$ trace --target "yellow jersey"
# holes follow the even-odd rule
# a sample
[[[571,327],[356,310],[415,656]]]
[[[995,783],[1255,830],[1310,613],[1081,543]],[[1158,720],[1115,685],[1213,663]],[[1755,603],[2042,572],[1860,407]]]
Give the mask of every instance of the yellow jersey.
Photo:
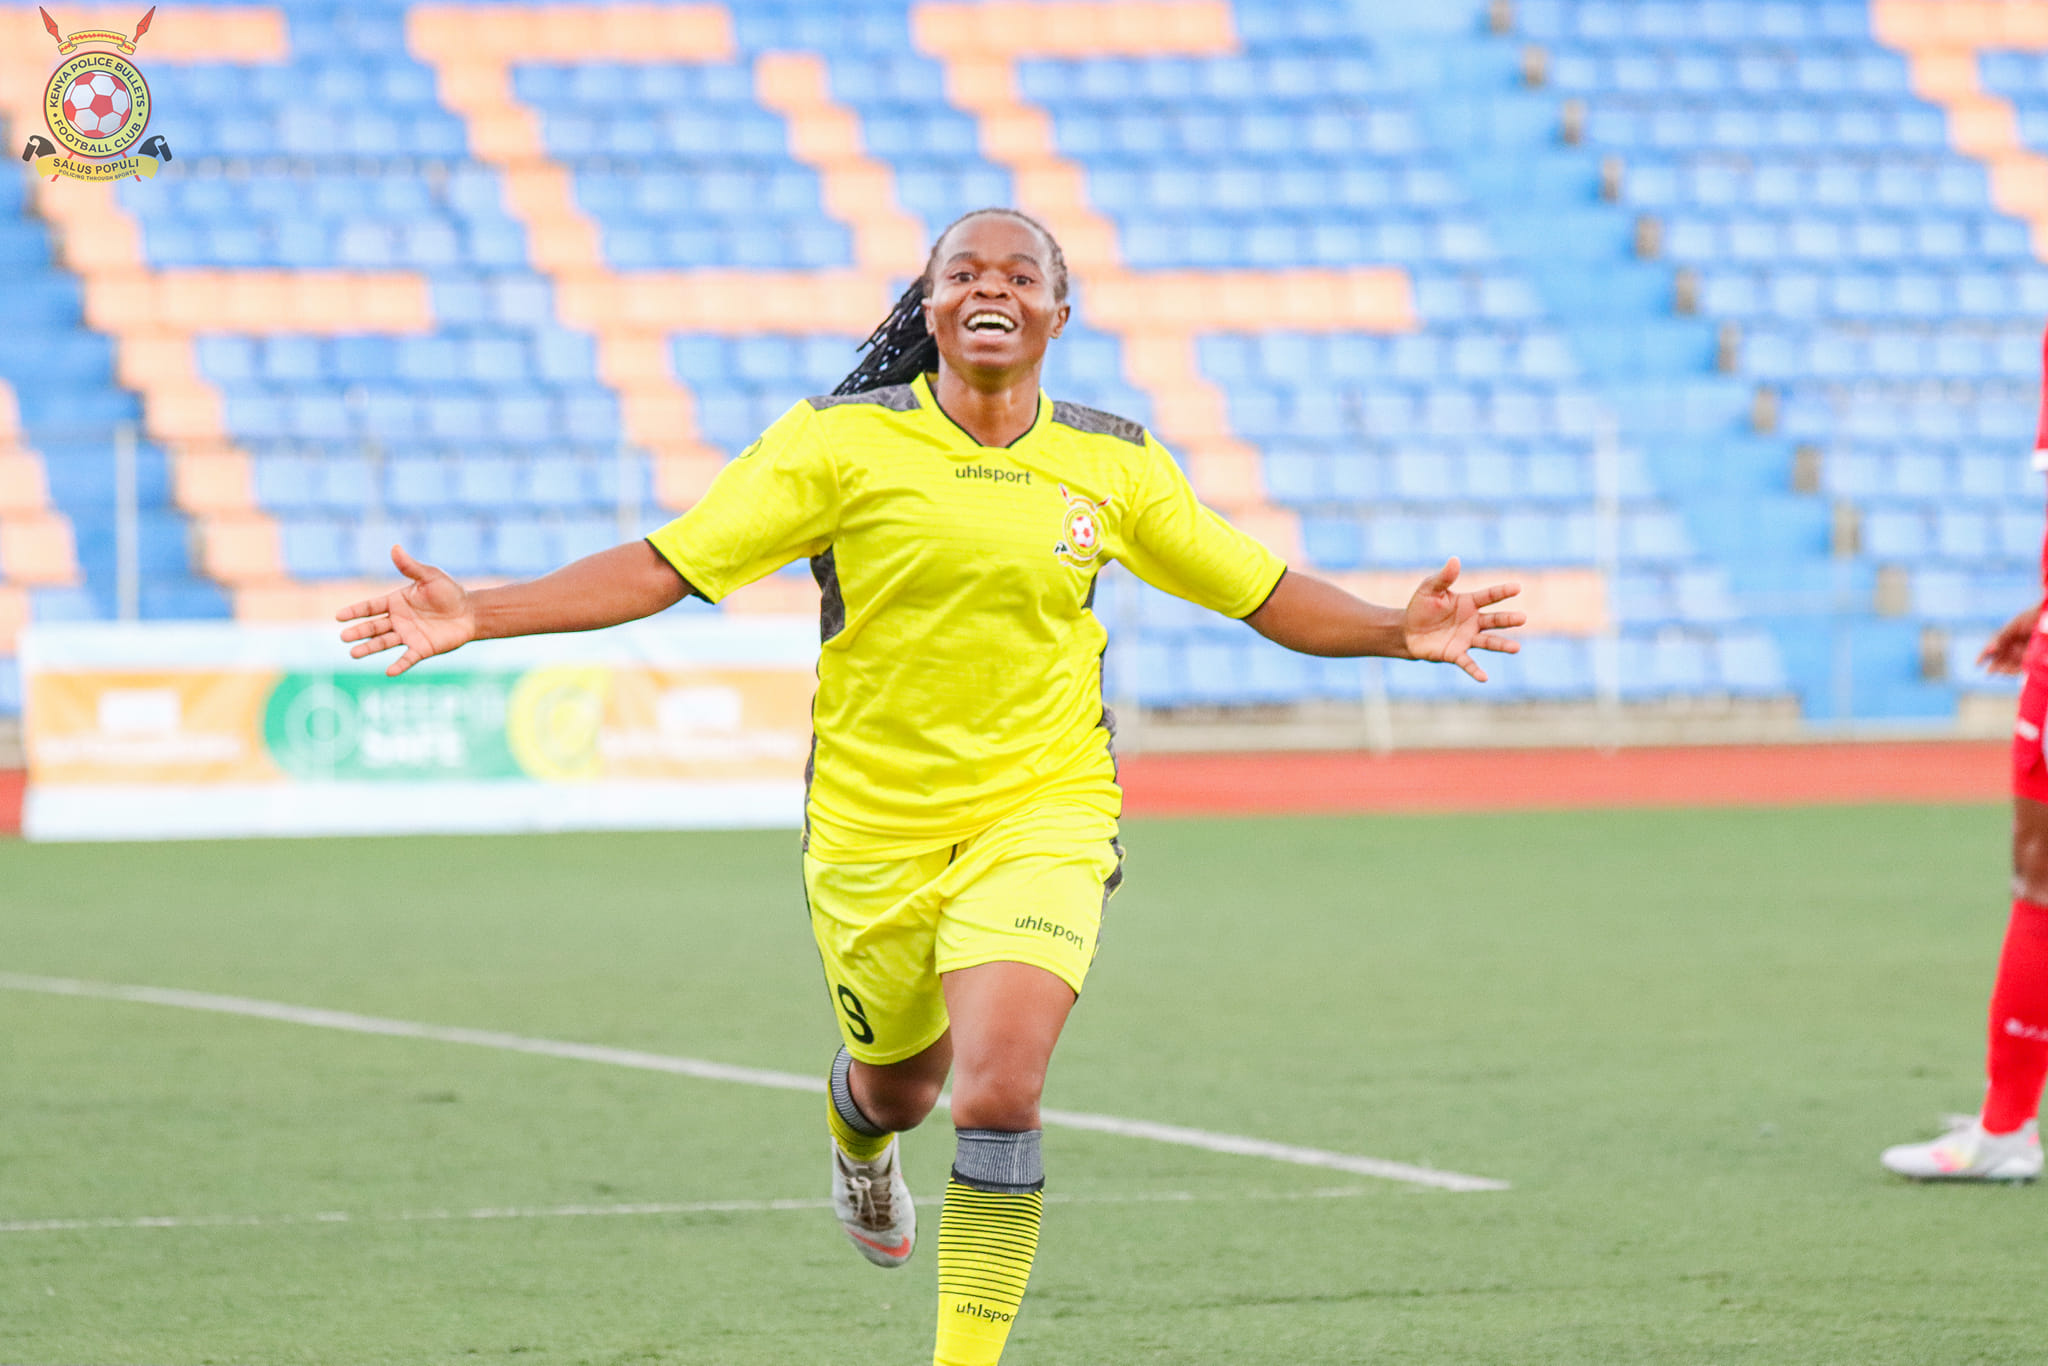
[[[822,591],[820,658],[804,847],[822,861],[857,862],[909,857],[967,839],[1030,802],[1054,798],[1121,813],[1100,669],[1108,635],[1091,610],[1095,577],[1113,559],[1156,587],[1234,618],[1254,612],[1275,588],[1286,566],[1275,554],[1201,505],[1169,453],[1138,423],[1041,396],[1035,424],[1008,447],[985,447],[947,417],[923,376],[907,385],[798,402],[722,471],[695,507],[648,538],[699,595],[711,601],[805,556]]]

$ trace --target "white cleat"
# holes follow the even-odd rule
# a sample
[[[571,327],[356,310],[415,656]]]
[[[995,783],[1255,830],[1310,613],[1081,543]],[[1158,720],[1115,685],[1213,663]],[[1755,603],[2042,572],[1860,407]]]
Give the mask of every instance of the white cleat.
[[[2042,1174],[2043,1160],[2037,1122],[2029,1119],[2020,1130],[2004,1135],[1987,1134],[1977,1116],[1957,1117],[1952,1130],[1932,1141],[1891,1147],[1880,1156],[1883,1167],[1900,1176],[1923,1181],[2032,1182]]]
[[[902,1267],[912,1255],[916,1233],[916,1215],[912,1198],[900,1170],[898,1139],[893,1137],[881,1155],[871,1161],[857,1162],[847,1157],[835,1141],[831,1142],[833,1165],[832,1196],[834,1211],[847,1235],[864,1257],[880,1267]]]

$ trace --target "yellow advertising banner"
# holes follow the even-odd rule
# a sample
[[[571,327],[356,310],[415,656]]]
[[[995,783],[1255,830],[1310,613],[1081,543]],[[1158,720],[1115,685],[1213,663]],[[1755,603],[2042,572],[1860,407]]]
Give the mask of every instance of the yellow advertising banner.
[[[808,714],[813,680],[784,670],[687,671],[569,666],[537,670],[522,677],[509,698],[508,731],[513,756],[527,774],[544,780],[765,778],[784,775],[804,762],[809,736],[786,725],[790,716]]]
[[[276,674],[229,672],[136,672],[109,670],[41,674],[31,679],[27,704],[36,721],[28,735],[29,761],[37,781],[59,784],[121,783],[198,784],[281,780],[283,775],[266,752],[263,727],[264,706],[277,681]]]

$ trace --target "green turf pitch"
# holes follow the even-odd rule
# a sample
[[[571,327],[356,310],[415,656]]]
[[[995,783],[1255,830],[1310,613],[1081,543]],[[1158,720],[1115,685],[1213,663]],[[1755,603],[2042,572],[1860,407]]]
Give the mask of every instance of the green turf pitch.
[[[1882,1178],[1875,1153],[1976,1100],[1983,1005],[2004,912],[2004,816],[1992,806],[1755,812],[1138,822],[1096,973],[1054,1068],[1048,1103],[1404,1160],[1512,1181],[1508,1193],[1450,1194],[1104,1135],[1049,1133],[1052,1204],[1034,1283],[1007,1360],[1028,1364],[2039,1362],[2039,1248],[2048,1190],[1921,1189]],[[405,1212],[816,1198],[824,1194],[822,1102],[812,1097],[433,1042],[370,1037],[151,1006],[0,991],[0,1220],[251,1215],[260,1225],[0,1233],[0,1361],[11,1363],[471,1363],[913,1364],[930,1359],[934,1233],[906,1272],[869,1268],[818,1209],[405,1221]],[[815,1073],[834,1047],[787,834],[0,848],[0,971],[169,986]],[[908,1141],[915,1190],[939,1188],[951,1143],[939,1126]]]

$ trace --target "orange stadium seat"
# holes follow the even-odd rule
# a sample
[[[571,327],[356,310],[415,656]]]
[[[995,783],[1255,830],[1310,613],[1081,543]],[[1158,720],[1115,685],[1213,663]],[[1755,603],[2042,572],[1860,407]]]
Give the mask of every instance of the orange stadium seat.
[[[19,634],[28,624],[31,618],[31,598],[28,588],[19,585],[0,583],[0,656],[11,655],[17,651]]]
[[[72,530],[68,520],[43,512],[33,512],[17,518],[10,517],[0,521],[0,576],[17,584],[36,586],[53,586],[77,582],[79,569]]]
[[[22,518],[32,514],[40,514],[48,508],[48,489],[42,458],[20,451],[11,438],[0,438],[0,518]]]
[[[189,338],[175,335],[148,333],[135,333],[121,338],[116,350],[116,372],[123,385],[136,389],[150,389],[163,384],[187,386],[200,382]]]
[[[701,498],[725,462],[722,456],[712,453],[664,453],[657,456],[654,468],[656,497],[666,507],[679,509],[689,507]]]
[[[678,442],[681,434],[695,430],[694,406],[688,394],[676,387],[666,374],[656,379],[642,382],[640,386],[620,386],[623,434],[626,441],[647,448],[663,448]]]
[[[641,333],[616,333],[599,356],[599,377],[612,387],[622,390],[634,390],[660,386],[673,378],[666,336],[657,330]]]
[[[200,389],[168,391],[154,395],[145,415],[145,429],[153,438],[172,443],[195,442],[199,443],[220,442],[224,434],[221,398],[210,385]]]
[[[185,333],[200,331],[210,326],[219,326],[227,319],[239,320],[247,316],[238,306],[240,290],[231,293],[227,273],[210,269],[185,269],[162,273],[154,281],[154,300],[148,321]]]
[[[234,514],[248,515],[256,505],[249,457],[238,452],[188,452],[175,458],[172,465],[175,498],[179,506],[192,512],[205,515]]]
[[[96,272],[86,277],[84,293],[84,314],[87,325],[101,332],[122,335],[155,326],[157,321],[157,291],[152,277],[139,268]]]
[[[207,573],[221,582],[232,585],[257,584],[277,579],[284,569],[277,524],[266,516],[247,514],[216,517],[207,521],[202,528],[200,560]]]

